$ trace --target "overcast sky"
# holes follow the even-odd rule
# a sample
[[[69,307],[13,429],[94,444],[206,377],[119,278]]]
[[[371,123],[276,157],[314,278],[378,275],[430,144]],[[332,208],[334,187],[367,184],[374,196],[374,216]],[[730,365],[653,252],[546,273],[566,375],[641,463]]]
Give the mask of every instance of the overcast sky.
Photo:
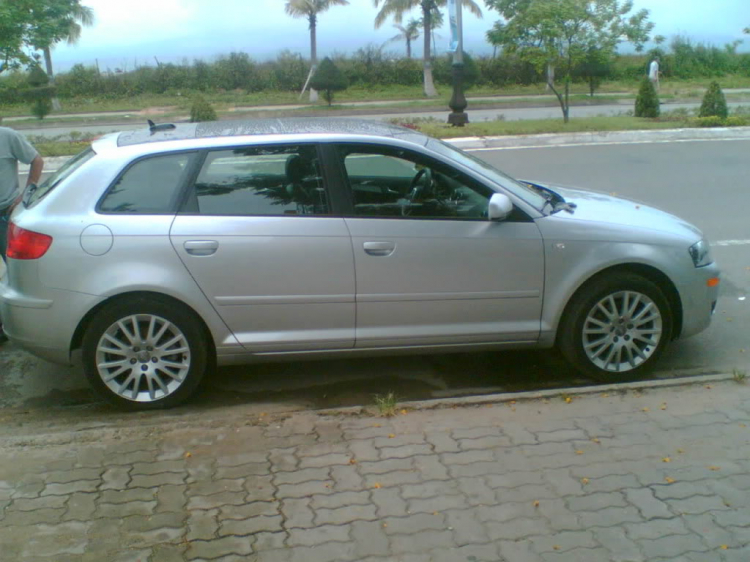
[[[306,19],[291,19],[284,11],[285,0],[83,0],[83,4],[95,9],[96,26],[84,29],[81,40],[76,46],[58,45],[52,55],[57,70],[64,70],[76,63],[93,64],[97,58],[101,68],[133,69],[135,65],[154,64],[154,56],[161,62],[177,62],[199,58],[209,60],[232,51],[245,51],[260,59],[272,58],[284,49],[309,55],[309,36]],[[750,50],[750,36],[741,34],[742,29],[750,24],[750,0],[714,0],[708,3],[700,0],[634,0],[637,9],[648,8],[656,27],[654,33],[667,36],[682,33],[697,41],[721,45],[736,39],[746,39],[740,50]],[[370,43],[381,45],[397,33],[389,21],[376,31],[372,25],[376,11],[371,0],[350,0],[350,6],[335,7],[319,17],[318,48],[321,57],[335,52],[351,52]],[[488,11],[481,0],[477,0],[486,13],[482,20],[466,13],[464,20],[466,49],[474,54],[492,52],[485,40],[485,33],[497,18],[497,13]],[[448,42],[448,31],[438,30],[438,52],[444,52]],[[404,52],[403,43],[390,43],[387,48],[395,52]],[[414,54],[421,55],[421,48],[417,44]]]

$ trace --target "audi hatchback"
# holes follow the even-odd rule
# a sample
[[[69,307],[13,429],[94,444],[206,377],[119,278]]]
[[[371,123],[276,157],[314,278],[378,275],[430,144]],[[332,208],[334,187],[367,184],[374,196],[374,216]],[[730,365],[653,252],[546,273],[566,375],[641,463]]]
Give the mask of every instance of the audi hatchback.
[[[415,131],[379,123],[342,119],[294,119],[162,125],[102,137],[37,187],[28,188],[10,220],[7,271],[0,285],[0,312],[9,338],[32,353],[55,362],[70,363],[72,352],[80,348],[86,377],[102,397],[129,409],[170,407],[190,397],[205,374],[216,366],[267,360],[380,354],[558,347],[576,368],[601,382],[633,379],[647,373],[670,340],[696,334],[708,326],[717,300],[719,273],[701,231],[686,222],[654,208],[599,193],[517,181],[471,155]]]

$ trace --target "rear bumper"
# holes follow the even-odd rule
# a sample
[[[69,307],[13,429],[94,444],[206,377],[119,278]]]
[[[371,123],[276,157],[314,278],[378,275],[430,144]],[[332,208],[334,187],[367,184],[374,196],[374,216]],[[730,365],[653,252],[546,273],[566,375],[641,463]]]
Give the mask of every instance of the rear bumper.
[[[720,277],[720,271],[717,264],[713,263],[707,266],[696,268],[695,274],[688,284],[682,284],[680,292],[683,309],[683,326],[679,337],[683,339],[699,333],[709,327],[715,308],[719,293],[719,284],[712,287],[708,285],[709,279]]]
[[[17,292],[9,286],[6,277],[0,280],[0,315],[2,319],[4,331],[11,341],[33,354],[51,362],[69,365],[71,361],[70,355],[72,338],[76,328],[86,311],[91,309],[101,299],[95,296],[67,291],[48,290],[44,298],[31,297]]]

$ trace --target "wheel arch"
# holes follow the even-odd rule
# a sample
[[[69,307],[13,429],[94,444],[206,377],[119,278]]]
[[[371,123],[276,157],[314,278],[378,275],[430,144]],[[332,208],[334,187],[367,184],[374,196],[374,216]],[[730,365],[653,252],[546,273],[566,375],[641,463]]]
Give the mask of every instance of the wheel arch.
[[[678,339],[682,330],[683,320],[683,308],[678,289],[670,278],[662,271],[655,267],[640,263],[625,263],[608,267],[594,274],[582,282],[568,299],[561,316],[561,320],[567,316],[571,305],[582,291],[602,277],[618,273],[630,273],[638,275],[656,284],[663,293],[670,306],[672,325],[672,340]],[[559,340],[562,321],[558,323],[555,338],[555,345]]]
[[[114,295],[99,303],[86,313],[77,326],[72,337],[70,347],[70,353],[82,347],[84,334],[94,318],[100,311],[116,302],[128,299],[133,299],[142,298],[156,300],[172,305],[181,307],[190,313],[199,324],[204,335],[206,343],[209,347],[207,356],[211,367],[215,366],[216,360],[216,350],[215,343],[210,330],[201,315],[193,308],[184,302],[174,297],[162,293],[149,291],[131,291]]]

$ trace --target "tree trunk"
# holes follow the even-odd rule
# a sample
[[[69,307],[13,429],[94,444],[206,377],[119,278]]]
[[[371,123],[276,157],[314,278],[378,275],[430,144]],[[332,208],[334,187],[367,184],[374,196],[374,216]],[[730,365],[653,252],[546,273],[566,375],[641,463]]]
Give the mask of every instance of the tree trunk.
[[[565,80],[564,103],[563,111],[564,117],[564,123],[569,123],[569,91],[570,79],[568,76]]]
[[[563,114],[564,122],[567,123],[569,119],[568,115],[569,113],[569,109],[566,105],[565,101],[562,95],[555,89],[554,84],[548,81],[547,85],[551,91],[555,94],[557,98],[561,108]]]
[[[310,23],[311,56],[311,63],[313,71],[313,76],[317,65],[317,51],[316,30],[317,18],[315,14],[311,14],[309,19]],[[309,100],[312,104],[318,101],[318,92],[311,87]]]
[[[411,41],[408,37],[406,40],[407,59],[411,59]]]
[[[54,85],[54,78],[50,46],[43,47],[43,55],[47,74],[49,78],[50,84]],[[52,106],[53,110],[57,111],[61,111],[61,105],[59,100],[56,95],[52,99]]]
[[[428,2],[423,0],[422,6],[423,10],[424,34],[423,72],[424,78],[424,94],[428,97],[434,97],[438,95],[434,85],[431,63],[431,19],[430,6]]]

